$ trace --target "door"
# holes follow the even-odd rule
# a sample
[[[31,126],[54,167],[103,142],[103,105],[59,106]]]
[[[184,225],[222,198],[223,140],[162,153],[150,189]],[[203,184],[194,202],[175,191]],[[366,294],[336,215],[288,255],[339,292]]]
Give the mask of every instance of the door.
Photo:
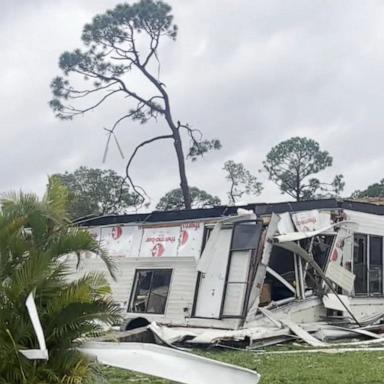
[[[205,263],[203,270],[199,272],[198,283],[197,289],[198,289],[195,307],[194,316],[198,317],[219,319],[227,269],[232,230],[217,227],[213,230],[204,250],[202,257],[204,256],[204,252],[207,251],[207,263]]]

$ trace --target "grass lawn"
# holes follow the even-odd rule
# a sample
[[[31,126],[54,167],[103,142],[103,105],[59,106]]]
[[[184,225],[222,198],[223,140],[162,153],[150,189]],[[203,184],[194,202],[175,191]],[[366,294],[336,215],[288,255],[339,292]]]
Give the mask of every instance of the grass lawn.
[[[317,353],[261,355],[248,352],[235,352],[205,351],[200,354],[206,357],[249,368],[257,371],[262,375],[261,384],[298,384],[302,383],[313,384],[352,384],[359,383],[380,384],[384,383],[384,352],[354,352],[335,354]],[[116,369],[108,368],[105,372],[108,384],[138,383],[161,384],[169,384],[169,381],[150,377]]]

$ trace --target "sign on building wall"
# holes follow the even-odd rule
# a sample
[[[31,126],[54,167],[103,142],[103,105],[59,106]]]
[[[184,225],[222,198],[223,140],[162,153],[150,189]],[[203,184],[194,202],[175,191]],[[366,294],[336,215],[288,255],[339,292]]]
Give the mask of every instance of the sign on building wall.
[[[330,213],[316,210],[311,210],[309,211],[305,211],[299,212],[292,214],[292,220],[298,232],[308,232],[315,231],[327,227],[331,225],[331,220]]]
[[[178,251],[178,256],[185,257],[193,257],[197,260],[200,256],[203,238],[204,230],[204,223],[186,223],[181,225],[179,238]]]
[[[143,227],[122,225],[89,228],[88,230],[94,239],[100,242],[101,246],[112,256],[139,257],[193,257],[199,260],[203,240],[204,228],[204,223],[192,222],[179,225]]]
[[[101,244],[108,252],[110,256],[138,257],[138,250],[140,245],[141,237],[141,230],[136,226],[131,226],[115,225],[117,226],[101,227]]]
[[[139,257],[172,257],[177,256],[177,252],[178,244],[180,233],[180,226],[173,226],[171,227],[149,227],[143,229],[143,235]]]
[[[143,235],[140,252],[140,257],[194,257],[199,259],[202,242],[204,230],[204,223],[186,223],[181,225],[175,226],[148,227],[143,229]]]

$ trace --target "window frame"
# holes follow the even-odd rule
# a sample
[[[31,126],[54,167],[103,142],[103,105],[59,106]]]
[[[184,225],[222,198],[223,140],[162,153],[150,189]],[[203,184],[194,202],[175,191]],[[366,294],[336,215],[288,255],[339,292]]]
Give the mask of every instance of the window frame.
[[[383,264],[384,251],[383,240],[384,240],[383,236],[373,235],[368,235],[368,253],[369,251],[368,258],[367,279],[368,292],[369,296],[382,296],[384,295],[383,286],[383,274],[384,262]],[[372,264],[371,261],[372,238],[380,238],[381,240],[381,245],[380,243],[381,251],[381,264],[377,265],[378,264]],[[371,292],[371,286],[373,281],[371,281],[371,274],[374,270],[373,267],[377,266],[381,267],[380,271],[380,275],[381,279],[379,280],[380,282],[381,292]]]
[[[353,236],[353,244],[355,244],[355,237],[358,236],[365,237],[365,244],[366,266],[366,292],[356,292],[354,285],[354,289],[353,294],[356,297],[384,297],[384,236],[380,235],[372,234],[367,233],[355,232]],[[371,293],[370,290],[371,281],[370,277],[371,267],[371,237],[376,238],[381,238],[381,292],[375,292]],[[353,246],[352,253],[352,271],[355,275],[355,246]]]
[[[263,237],[264,225],[262,220],[255,218],[257,219],[243,220],[233,223],[228,260],[225,279],[219,319],[245,319],[246,315],[246,308],[248,303],[251,285],[250,277],[252,272],[251,269],[252,263],[257,256],[257,254],[260,249],[260,242],[263,241]],[[244,299],[242,306],[241,314],[237,315],[224,315],[224,309],[228,286],[231,285],[245,285],[246,289]],[[232,256],[233,252],[247,252],[245,251],[251,252],[250,256],[246,281],[232,282],[228,281],[230,270],[232,263]],[[260,231],[258,235],[258,240],[254,247],[251,248],[247,247],[240,247],[234,246],[234,239],[236,232],[237,228],[244,224],[247,225],[253,224],[260,227]],[[256,268],[256,264],[252,267]]]
[[[141,314],[154,315],[164,315],[166,312],[168,301],[168,299],[171,287],[173,275],[173,268],[136,268],[133,282],[128,306],[127,311],[129,313]],[[161,312],[147,312],[148,300],[151,295],[152,291],[152,287],[153,273],[158,271],[164,272],[168,272],[170,273],[168,289],[164,305],[164,310]],[[151,283],[149,289],[148,298],[146,304],[146,310],[142,312],[138,312],[133,310],[133,302],[136,296],[138,286],[139,278],[139,274],[143,272],[152,272]]]

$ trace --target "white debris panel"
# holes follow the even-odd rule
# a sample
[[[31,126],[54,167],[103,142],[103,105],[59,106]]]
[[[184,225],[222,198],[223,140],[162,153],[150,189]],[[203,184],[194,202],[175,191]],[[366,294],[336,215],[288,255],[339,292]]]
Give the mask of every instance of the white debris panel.
[[[238,367],[181,351],[160,346],[155,344],[133,343],[90,343],[79,349],[84,353],[95,357],[102,364],[118,368],[130,370],[186,384],[209,384],[213,383],[228,384],[238,383],[247,384],[257,384],[260,378],[259,374],[251,370]]]
[[[27,298],[25,303],[36,335],[39,345],[39,349],[22,350],[19,351],[27,358],[33,360],[48,360],[48,351],[47,351],[45,339],[43,331],[37,311],[36,305],[34,300],[33,293],[30,293]]]

